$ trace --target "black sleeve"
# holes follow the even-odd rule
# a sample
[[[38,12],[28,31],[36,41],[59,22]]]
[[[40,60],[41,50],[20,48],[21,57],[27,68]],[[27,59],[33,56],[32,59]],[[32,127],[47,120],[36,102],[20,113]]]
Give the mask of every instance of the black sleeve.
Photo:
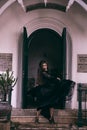
[[[42,72],[43,77],[48,79],[51,80],[51,79],[55,80],[56,78],[45,71]]]

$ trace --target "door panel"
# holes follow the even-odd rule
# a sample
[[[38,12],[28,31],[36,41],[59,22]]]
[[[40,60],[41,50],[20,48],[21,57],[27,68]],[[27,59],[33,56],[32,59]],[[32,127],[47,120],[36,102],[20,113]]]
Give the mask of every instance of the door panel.
[[[22,63],[22,108],[26,108],[26,102],[27,88],[28,74],[28,40],[27,31],[25,27],[23,29],[23,48],[22,49],[23,53],[22,58],[23,56]]]
[[[62,62],[63,67],[63,71],[62,76],[63,74],[63,79],[67,78],[66,77],[66,50],[67,52],[66,47],[66,28],[64,28],[62,34],[62,41],[63,47],[62,45],[63,49],[63,64]]]

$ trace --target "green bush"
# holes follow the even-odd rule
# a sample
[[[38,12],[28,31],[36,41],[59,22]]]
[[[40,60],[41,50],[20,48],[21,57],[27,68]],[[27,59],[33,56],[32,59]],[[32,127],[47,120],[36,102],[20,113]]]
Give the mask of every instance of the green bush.
[[[17,81],[17,78],[14,77],[13,72],[14,71],[9,71],[9,69],[7,69],[6,72],[5,72],[1,74],[0,75],[0,88],[4,95],[5,96],[11,91],[13,90],[13,88],[15,85]],[[7,97],[3,97],[5,98]],[[3,99],[5,100],[7,99]]]

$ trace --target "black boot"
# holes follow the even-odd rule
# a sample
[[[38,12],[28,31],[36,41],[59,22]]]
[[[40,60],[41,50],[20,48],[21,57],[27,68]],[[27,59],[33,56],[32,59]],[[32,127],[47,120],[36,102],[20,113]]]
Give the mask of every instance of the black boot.
[[[54,117],[51,117],[49,120],[50,125],[51,124],[55,124]]]
[[[38,124],[39,124],[39,118],[37,117],[35,117],[35,123]]]

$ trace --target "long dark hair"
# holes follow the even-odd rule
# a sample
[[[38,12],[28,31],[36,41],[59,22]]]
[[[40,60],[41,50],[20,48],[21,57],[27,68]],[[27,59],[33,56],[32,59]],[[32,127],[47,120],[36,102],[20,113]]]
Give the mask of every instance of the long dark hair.
[[[36,81],[38,85],[40,83],[42,72],[43,71],[42,66],[45,62],[47,65],[48,67],[48,65],[47,61],[43,60],[41,60],[39,64],[38,70],[37,73],[37,81]]]
[[[39,67],[42,71],[42,66],[45,62],[47,65],[48,68],[48,64],[47,61],[43,60],[41,60],[39,64]]]

